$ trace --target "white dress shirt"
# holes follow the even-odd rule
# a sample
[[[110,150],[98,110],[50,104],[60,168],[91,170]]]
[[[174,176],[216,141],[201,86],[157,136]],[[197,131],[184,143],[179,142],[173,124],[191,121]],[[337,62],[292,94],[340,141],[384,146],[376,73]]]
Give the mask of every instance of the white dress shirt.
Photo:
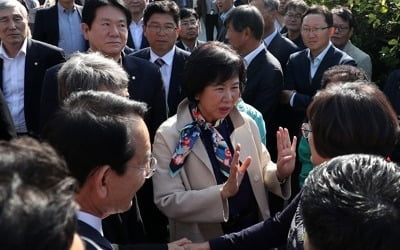
[[[170,82],[171,74],[172,72],[173,60],[175,53],[175,44],[174,47],[162,57],[159,56],[154,53],[150,47],[150,60],[153,64],[158,58],[164,59],[162,60],[166,63],[164,65],[160,67],[161,75],[162,73],[162,78],[164,85],[166,96],[167,101],[168,101],[168,97]]]
[[[26,38],[24,42],[17,55],[13,58],[9,57],[2,43],[0,46],[0,58],[3,59],[2,77],[3,83],[3,93],[14,123],[15,128],[17,133],[24,133],[28,132],[26,125],[24,109],[24,95],[25,73],[25,66],[27,43]]]
[[[133,49],[140,50],[141,48],[142,39],[143,33],[143,18],[137,23],[133,21],[132,21],[129,27],[135,48]]]

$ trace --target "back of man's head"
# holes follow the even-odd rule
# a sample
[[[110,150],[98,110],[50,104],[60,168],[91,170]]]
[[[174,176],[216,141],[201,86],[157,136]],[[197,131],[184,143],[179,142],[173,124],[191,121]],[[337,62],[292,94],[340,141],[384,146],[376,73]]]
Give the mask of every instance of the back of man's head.
[[[116,61],[104,56],[99,52],[91,52],[89,53],[74,53],[67,62],[65,62],[58,72],[57,75],[59,94],[59,99],[61,103],[73,92],[88,90],[99,90],[108,91],[122,95],[124,91],[127,92],[128,82],[129,82],[128,75],[125,71]]]
[[[52,118],[44,129],[43,135],[43,139],[47,141],[64,157],[73,176],[78,179],[80,185],[82,186],[92,171],[100,166],[109,165],[118,175],[123,175],[126,170],[126,162],[134,156],[137,146],[133,140],[132,135],[136,122],[143,117],[147,109],[146,104],[128,99],[111,93],[98,91],[86,91],[74,93],[65,101],[64,105]]]
[[[256,7],[249,5],[242,5],[232,10],[225,21],[225,25],[230,25],[236,32],[241,32],[247,28],[251,31],[252,35],[255,39],[259,41],[262,39],[264,26],[264,21],[262,16],[260,12]]]
[[[305,242],[305,249],[326,250],[379,250],[398,249],[400,245],[400,181],[400,169],[396,164],[388,162],[383,158],[378,156],[358,154],[360,155],[348,155],[337,157],[315,168],[307,178],[300,204],[301,211],[307,236]]]
[[[31,138],[21,138],[8,142],[0,142],[0,235],[2,236],[1,249],[8,250],[32,250],[55,249],[65,250],[70,249],[75,232],[77,204],[73,200],[77,185],[75,179],[70,176],[64,161],[60,159],[53,149],[47,145],[41,144]]]

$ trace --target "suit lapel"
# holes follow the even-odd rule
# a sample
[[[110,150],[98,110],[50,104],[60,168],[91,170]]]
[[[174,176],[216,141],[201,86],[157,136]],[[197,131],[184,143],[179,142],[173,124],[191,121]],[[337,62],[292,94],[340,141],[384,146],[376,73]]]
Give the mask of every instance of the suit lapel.
[[[58,7],[57,7],[58,5],[57,4],[52,7],[51,11],[49,11],[49,18],[50,26],[53,26],[49,29],[53,31],[54,31],[54,41],[59,41],[59,30]],[[58,44],[54,44],[57,46],[58,46]]]
[[[329,68],[329,64],[331,63],[331,59],[333,55],[334,51],[334,50],[333,46],[331,46],[324,57],[319,66],[312,80],[312,83],[310,84],[317,86],[315,85],[320,85],[320,80],[322,76],[322,75],[327,68]]]
[[[3,92],[3,59],[0,58],[0,87]]]

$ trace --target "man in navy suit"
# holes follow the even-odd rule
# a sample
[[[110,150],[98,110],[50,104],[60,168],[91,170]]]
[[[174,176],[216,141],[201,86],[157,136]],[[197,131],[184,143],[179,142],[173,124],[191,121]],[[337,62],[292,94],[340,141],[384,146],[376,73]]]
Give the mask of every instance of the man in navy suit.
[[[185,96],[182,89],[182,77],[185,61],[189,57],[189,53],[175,46],[176,41],[178,37],[180,29],[179,22],[180,22],[179,9],[175,2],[171,1],[156,1],[148,4],[144,13],[144,32],[149,42],[150,47],[134,53],[133,55],[157,64],[160,68],[162,74],[168,107],[168,115],[171,116],[175,114],[178,105]]]
[[[286,64],[290,55],[295,52],[298,51],[298,47],[291,41],[287,38],[282,36],[279,31],[275,28],[274,24],[278,12],[279,4],[279,0],[254,0],[250,3],[253,5],[260,11],[263,17],[264,23],[264,32],[263,36],[264,42],[268,50],[277,58],[281,65],[283,71],[285,74]]]
[[[125,3],[131,14],[132,21],[129,25],[128,34],[127,46],[135,50],[139,50],[144,48],[149,47],[149,44],[146,37],[144,36],[143,29],[143,13],[146,6],[149,0],[124,0]]]
[[[132,205],[132,200],[135,194],[145,181],[153,175],[156,170],[156,160],[151,154],[151,147],[149,133],[143,118],[147,109],[145,103],[135,101],[107,92],[86,91],[72,94],[65,102],[63,108],[52,117],[43,133],[43,139],[56,149],[65,159],[72,176],[76,178],[80,187],[75,198],[81,209],[77,214],[78,222],[78,232],[86,244],[86,250],[100,249],[113,250],[112,246],[108,239],[103,236],[102,220],[110,215],[127,211]],[[145,249],[167,249],[166,243]],[[183,239],[183,243],[188,241]]]
[[[87,44],[84,39],[81,27],[82,6],[75,4],[73,0],[60,0],[53,6],[45,9],[41,9],[37,11],[35,19],[35,28],[33,34],[34,39],[54,45],[64,49],[65,55],[69,55],[76,51],[87,51]]]
[[[29,134],[33,136],[37,136],[39,129],[39,118],[40,94],[42,89],[42,81],[46,69],[54,65],[65,61],[62,49],[29,38],[30,32],[28,25],[28,15],[26,9],[20,2],[11,0],[5,0],[0,3],[0,38],[1,42],[0,51],[0,68],[1,72],[0,85],[13,120],[17,134]]]
[[[179,41],[177,41],[176,46],[191,53],[195,49],[200,45],[205,42],[198,40],[200,29],[200,24],[198,15],[194,9],[185,8],[181,8],[180,11],[181,29],[179,35]]]
[[[333,24],[333,17],[331,12],[324,6],[314,6],[306,11],[302,18],[301,34],[307,49],[295,53],[290,56],[287,66],[287,71],[285,77],[285,90],[282,91],[281,100],[284,104],[289,104],[291,112],[289,123],[292,129],[291,132],[296,133],[299,131],[301,123],[305,116],[305,111],[311,101],[317,90],[321,89],[321,80],[323,72],[331,66],[345,64],[357,66],[355,61],[345,53],[333,46],[330,39],[334,31]]]

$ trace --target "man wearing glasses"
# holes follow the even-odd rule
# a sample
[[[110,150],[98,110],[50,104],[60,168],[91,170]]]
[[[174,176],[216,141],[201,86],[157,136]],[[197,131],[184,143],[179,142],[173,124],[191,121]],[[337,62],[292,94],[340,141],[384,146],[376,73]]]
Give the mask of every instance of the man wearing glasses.
[[[146,48],[134,53],[133,55],[150,61],[154,63],[160,67],[165,89],[166,97],[169,111],[167,115],[171,116],[175,114],[178,104],[185,98],[182,88],[182,75],[185,61],[189,57],[189,53],[175,46],[180,30],[180,21],[179,8],[175,2],[171,1],[156,1],[148,4],[144,12],[143,22],[144,22],[143,31],[151,47]]]
[[[134,195],[141,187],[147,179],[151,177],[156,170],[156,159],[152,157],[149,133],[143,118],[147,110],[147,104],[127,99],[108,92],[88,91],[74,93],[64,102],[64,106],[52,118],[43,132],[43,139],[56,149],[65,159],[72,176],[76,178],[80,187],[76,196],[76,200],[81,210],[77,213],[78,223],[78,232],[86,244],[86,249],[98,249],[113,250],[112,244],[103,236],[102,220],[110,215],[124,212],[130,209]],[[174,242],[168,249],[179,249],[177,245],[182,243]],[[158,249],[166,248],[160,245]]]
[[[300,128],[301,123],[305,116],[305,111],[315,94],[321,87],[321,80],[323,72],[331,66],[345,64],[356,66],[355,61],[345,53],[333,46],[330,39],[334,32],[333,23],[333,17],[331,12],[324,6],[311,6],[305,13],[302,18],[301,33],[304,42],[307,48],[301,51],[295,53],[290,56],[287,65],[285,77],[285,85],[281,95],[281,102],[288,105],[289,113],[283,125],[288,127],[291,132],[297,134]]]
[[[198,40],[200,29],[199,19],[198,15],[194,9],[186,8],[181,8],[180,11],[181,29],[179,35],[179,40],[176,44],[176,46],[189,52],[191,52],[201,44],[205,42]]]
[[[331,38],[332,43],[338,48],[342,50],[352,57],[353,57],[357,64],[359,68],[363,69],[367,74],[370,79],[372,74],[372,65],[370,56],[351,43],[350,39],[354,30],[355,22],[352,13],[347,7],[338,6],[332,9],[333,19],[333,26],[335,29],[335,31]]]

